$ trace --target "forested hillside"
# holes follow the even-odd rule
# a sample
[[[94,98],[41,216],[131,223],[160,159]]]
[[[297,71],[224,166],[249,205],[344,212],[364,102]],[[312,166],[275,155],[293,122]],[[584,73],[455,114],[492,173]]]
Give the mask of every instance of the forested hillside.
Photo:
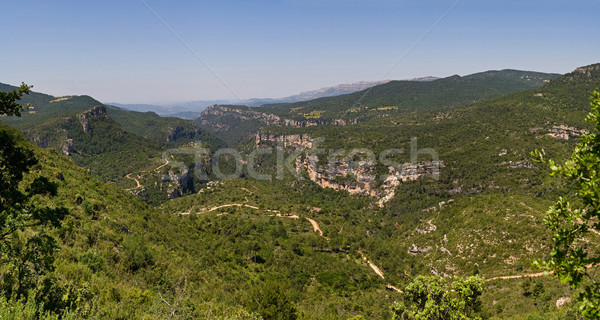
[[[333,124],[341,126],[401,113],[433,111],[450,109],[497,97],[502,95],[539,87],[559,75],[513,70],[483,72],[462,77],[456,76],[428,81],[393,81],[354,93],[288,104],[276,104],[253,108],[238,106],[215,106],[207,108],[195,121],[199,126],[214,132],[230,143],[237,143],[256,132],[257,127],[270,125],[298,127]]]
[[[34,92],[22,98],[21,105],[30,104],[31,108],[23,111],[21,117],[2,117],[4,122],[20,129],[28,140],[40,147],[54,149],[70,158],[77,164],[90,170],[91,174],[104,181],[114,183],[150,203],[155,204],[192,192],[207,181],[195,178],[194,169],[182,173],[164,165],[168,158],[178,157],[188,163],[193,162],[191,158],[182,159],[176,155],[166,155],[170,149],[197,144],[212,150],[225,147],[225,143],[213,134],[196,126],[192,121],[168,117],[160,117],[152,112],[145,113],[123,110],[116,107],[106,106],[89,96],[70,96],[57,98],[52,96]],[[1,85],[7,90],[13,90],[13,86]]]
[[[452,108],[500,96],[506,94],[541,86],[559,75],[513,70],[501,70],[484,72],[461,77],[457,75],[425,82],[421,81],[394,81],[355,93],[334,97],[330,97],[291,104],[264,106],[258,111],[269,112],[279,116],[296,120],[302,120],[309,119],[317,114],[319,119],[333,119],[340,118],[345,119],[374,117],[382,114]]]
[[[14,128],[1,127],[39,160],[21,182],[21,191],[29,194],[36,177],[44,176],[57,188],[54,196],[42,195],[31,198],[34,205],[68,210],[60,224],[37,226],[16,232],[10,246],[24,248],[34,234],[47,234],[57,242],[51,263],[41,270],[33,262],[20,270],[15,261],[30,261],[30,256],[4,252],[0,293],[0,316],[39,317],[44,313],[70,317],[122,319],[140,318],[259,319],[348,319],[359,316],[369,319],[391,319],[393,306],[405,298],[413,280],[422,275],[436,275],[454,283],[473,275],[483,277],[481,305],[474,309],[474,319],[577,319],[572,290],[533,267],[531,262],[547,256],[552,238],[543,222],[545,210],[561,195],[572,193],[568,180],[549,176],[549,170],[530,159],[532,150],[544,148],[547,155],[559,160],[568,157],[579,136],[595,129],[583,120],[588,110],[588,92],[600,86],[600,68],[593,64],[553,80],[540,87],[460,107],[400,113],[348,125],[321,125],[309,127],[269,126],[235,150],[241,158],[205,154],[201,165],[192,166],[194,144],[179,145],[172,157],[160,157],[161,148],[175,146],[145,138],[123,129],[112,117],[108,108],[100,106],[41,122],[37,132],[55,142],[65,129],[72,141],[69,158],[58,145],[44,150],[26,142]],[[177,169],[176,160],[182,161],[192,175],[199,169],[210,178],[172,199],[146,203],[132,195],[139,187],[133,184],[126,189],[94,178],[112,171],[115,176],[148,186],[160,185],[160,176]],[[233,174],[239,164],[242,169],[234,180],[215,180],[218,176],[209,165],[220,158],[222,174]],[[277,163],[298,151],[299,158],[280,177]],[[600,236],[592,234],[585,239],[591,252],[599,250]],[[252,150],[275,147],[251,160]],[[336,155],[332,171],[326,156]],[[253,168],[268,179],[254,179]],[[24,127],[25,135],[31,138],[34,130]],[[391,162],[382,162],[381,154],[386,154]],[[239,119],[253,124],[256,118]],[[18,282],[28,283],[24,292]],[[376,155],[372,162],[366,150]]]
[[[126,130],[136,135],[150,140],[162,142],[185,143],[197,140],[201,140],[217,144],[222,143],[210,133],[202,131],[189,120],[170,117],[161,117],[151,112],[140,112],[124,110],[117,107],[105,106],[109,116]],[[41,93],[34,92],[24,97],[21,103],[25,104],[29,103],[33,107],[22,113],[22,117],[16,118],[4,118],[3,121],[22,130],[35,130],[36,126],[46,121],[51,120],[55,121],[59,118],[73,116],[89,109],[104,104],[88,96],[72,96],[56,97]],[[16,87],[0,83],[0,91],[10,91]]]

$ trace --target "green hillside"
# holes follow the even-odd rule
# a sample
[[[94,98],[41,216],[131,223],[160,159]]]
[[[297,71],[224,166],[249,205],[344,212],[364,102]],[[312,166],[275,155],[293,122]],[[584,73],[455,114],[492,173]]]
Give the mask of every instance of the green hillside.
[[[212,150],[226,146],[224,142],[213,134],[196,126],[192,121],[175,118],[164,118],[152,113],[145,113],[123,110],[110,106],[105,106],[88,96],[71,96],[58,98],[38,93],[33,93],[21,100],[22,104],[31,104],[32,108],[24,111],[22,117],[2,117],[3,122],[22,130],[27,139],[41,147],[54,149],[70,157],[75,163],[88,169],[96,177],[104,181],[110,181],[130,191],[151,204],[157,204],[172,198],[192,192],[205,181],[195,178],[194,169],[188,172],[175,172],[170,175],[171,166],[165,166],[164,151],[194,143],[198,143]],[[190,165],[194,159],[187,157],[184,161]],[[2,85],[7,90],[11,90],[15,87]],[[165,180],[165,175],[169,175],[169,180]]]
[[[65,206],[70,212],[60,228],[46,230],[57,238],[60,250],[56,257],[55,270],[46,276],[51,280],[51,294],[41,297],[48,310],[65,310],[76,317],[95,318],[176,318],[258,319],[258,313],[267,312],[254,302],[274,294],[279,307],[304,319],[346,319],[359,314],[369,319],[389,318],[388,309],[399,293],[386,289],[387,283],[401,284],[380,258],[363,247],[364,243],[377,242],[382,228],[377,221],[367,217],[379,218],[381,214],[368,208],[370,199],[341,194],[332,190],[323,190],[309,183],[294,186],[238,180],[216,185],[196,196],[175,199],[154,210],[112,185],[102,183],[54,151],[35,149],[41,163],[25,180],[42,174],[58,184],[58,196],[44,203]],[[484,300],[515,301],[521,296],[522,279],[501,283],[488,283]],[[544,289],[544,301],[567,294],[568,290],[546,280],[532,280],[531,287],[540,284]],[[517,305],[504,305],[506,315],[521,313],[538,301],[530,298]],[[386,279],[381,279],[362,258],[359,252],[384,269]],[[320,237],[306,218],[314,219],[330,240]],[[409,274],[412,261],[403,261]],[[514,292],[507,295],[506,288],[512,288]],[[238,203],[245,206],[225,206]],[[190,214],[180,215],[189,209]]]
[[[397,113],[416,111],[426,111],[453,108],[528,89],[540,87],[546,82],[558,76],[557,74],[550,74],[513,70],[501,70],[484,72],[461,77],[457,75],[428,82],[412,81],[394,81],[355,93],[340,96],[324,98],[290,104],[276,105],[268,105],[257,109],[258,111],[272,113],[282,117],[297,120],[320,120],[368,118]]]
[[[167,142],[179,144],[199,140],[205,141],[216,145],[223,144],[215,136],[198,128],[192,121],[170,117],[161,117],[151,112],[140,112],[125,110],[116,107],[106,106],[108,115],[126,130],[143,138],[160,142]],[[29,103],[34,107],[24,112],[21,118],[8,117],[3,119],[4,122],[23,130],[27,129],[34,130],[36,126],[48,120],[72,116],[96,106],[103,104],[89,96],[74,96],[56,97],[40,93],[34,92],[22,99],[23,104]],[[0,91],[11,90],[16,87],[0,83]]]
[[[23,130],[24,135],[30,140],[44,147],[50,147],[71,157],[76,164],[89,169],[92,174],[106,181],[113,181],[131,172],[140,170],[146,167],[153,158],[160,158],[161,150],[166,147],[166,143],[161,144],[144,139],[126,131],[108,115],[105,107],[99,106],[70,117],[52,119],[36,124],[34,128]]]
[[[253,299],[270,292],[297,313],[316,319],[319,315],[348,316],[368,308],[375,318],[387,315],[386,291],[378,278],[359,257],[329,250],[324,240],[314,233],[308,221],[285,217],[274,217],[269,212],[248,208],[231,207],[204,215],[179,215],[174,212],[178,205],[174,203],[159,209],[153,209],[111,184],[102,183],[61,155],[50,149],[41,150],[33,147],[40,162],[24,181],[29,181],[42,174],[58,185],[58,195],[54,198],[37,200],[49,206],[63,206],[70,211],[61,227],[44,230],[57,239],[59,248],[54,264],[55,270],[48,275],[50,293],[39,298],[50,312],[64,310],[77,317],[94,318],[167,318],[174,313],[176,317],[250,319]],[[236,201],[239,194],[231,191],[246,187],[268,197],[265,201],[293,197],[293,193],[267,184],[254,186],[252,182],[238,181],[206,191],[206,197],[199,203],[205,207],[224,201]],[[339,195],[331,191],[324,201],[339,199]],[[349,295],[357,298],[351,305],[347,301]],[[361,200],[348,199],[348,205]]]
[[[267,105],[260,107],[249,108],[245,106],[210,106],[194,121],[199,126],[214,133],[231,145],[253,137],[260,127],[271,126],[311,127],[321,125],[335,124],[341,126],[397,114],[443,110],[447,110],[512,93],[540,87],[559,75],[513,70],[483,72],[462,77],[456,76],[429,81],[393,81],[354,93],[305,101],[296,103]]]
[[[545,211],[558,196],[571,193],[568,183],[532,161],[530,151],[543,148],[550,157],[565,159],[574,147],[579,135],[593,128],[583,120],[588,110],[587,93],[600,85],[600,65],[592,65],[555,79],[539,88],[523,91],[460,107],[395,114],[345,126],[323,125],[301,128],[274,126],[262,129],[260,138],[239,147],[243,165],[254,148],[274,145],[276,138],[286,137],[288,153],[306,137],[323,138],[318,147],[325,149],[315,167],[330,186],[346,187],[357,195],[318,185],[304,167],[298,180],[288,170],[282,180],[276,179],[277,152],[258,157],[259,173],[272,175],[265,181],[252,180],[247,165],[238,179],[198,184],[190,194],[151,207],[113,184],[101,182],[59,152],[30,146],[41,161],[26,178],[26,183],[43,174],[59,187],[55,198],[36,198],[37,203],[68,208],[69,214],[60,227],[42,229],[57,239],[55,270],[47,274],[46,294],[29,298],[36,310],[44,301],[46,310],[82,318],[129,319],[133,318],[266,319],[348,319],[362,314],[366,319],[389,319],[391,305],[403,296],[396,288],[402,288],[416,276],[436,274],[444,277],[480,275],[486,278],[480,316],[485,319],[576,319],[572,303],[558,309],[557,300],[573,295],[569,287],[541,274],[531,266],[532,259],[543,258],[549,251],[550,235],[542,222]],[[132,155],[151,154],[156,144],[122,129],[110,116],[95,108],[68,118],[51,119],[38,129],[50,137],[62,126],[72,134],[74,151],[117,157],[128,151],[121,146],[135,144],[139,150]],[[441,162],[439,178],[424,173],[390,188],[385,187],[392,167],[411,162],[411,140],[415,137],[420,151],[431,147]],[[394,148],[398,151],[389,158],[396,163],[370,166],[360,156],[337,161],[344,168],[358,164],[358,170],[375,174],[377,179],[359,183],[351,174],[328,176],[326,157],[331,149],[343,155],[355,148],[369,149],[376,155]],[[161,182],[151,173],[164,164],[158,156],[145,168],[135,168],[146,187]],[[21,302],[0,300],[0,310],[19,310]],[[589,250],[599,250],[600,236],[592,235],[586,238]],[[90,155],[85,165],[102,167],[107,165]],[[417,157],[417,163],[431,162],[430,150]],[[390,190],[395,191],[389,201],[379,202]],[[359,194],[367,187],[379,192]],[[305,151],[301,159],[308,159],[309,151]],[[236,121],[256,121],[238,117]]]

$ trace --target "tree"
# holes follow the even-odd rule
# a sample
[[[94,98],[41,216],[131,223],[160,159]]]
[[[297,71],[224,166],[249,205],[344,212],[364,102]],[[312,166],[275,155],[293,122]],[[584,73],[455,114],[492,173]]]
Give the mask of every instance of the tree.
[[[23,83],[19,88],[11,90],[11,92],[0,91],[0,115],[16,116],[20,118],[20,111],[27,109],[30,106],[28,105],[23,106],[17,103],[17,101],[21,100],[24,94],[30,94],[30,89],[34,86],[29,86]]]
[[[450,289],[444,278],[437,276],[418,276],[411,281],[405,288],[403,294],[403,301],[394,303],[391,308],[392,312],[392,320],[414,320],[418,319],[439,320],[450,320],[459,319],[463,320],[476,319],[482,319],[476,314],[480,311],[481,303],[479,298],[483,290],[482,288],[484,280],[478,276],[472,276],[465,279],[457,277],[454,278]]]
[[[253,287],[249,292],[248,296],[247,307],[250,311],[259,314],[264,320],[273,320],[277,319],[284,320],[293,320],[297,319],[297,310],[293,303],[288,299],[280,285],[272,281],[270,281]]]
[[[54,197],[57,192],[57,185],[51,182],[45,177],[37,177],[26,187],[22,185],[24,176],[37,162],[33,152],[18,132],[5,127],[0,127],[0,260],[0,293],[10,298],[27,298],[29,289],[34,289],[38,285],[42,275],[53,268],[54,253],[56,246],[54,239],[46,234],[44,230],[36,227],[47,225],[57,227],[67,213],[67,209],[60,207],[49,207],[39,205],[40,197]],[[18,89],[14,89],[9,93],[0,91],[0,115],[19,116],[21,111],[27,108],[16,102],[22,98],[23,94],[29,94],[30,86],[23,84]]]
[[[533,154],[536,161],[549,165],[553,175],[561,175],[570,180],[575,188],[576,199],[571,201],[564,197],[560,197],[555,205],[547,211],[544,223],[552,233],[552,247],[549,257],[543,261],[537,261],[533,263],[551,272],[557,278],[579,291],[578,300],[582,314],[588,319],[600,319],[600,285],[598,277],[590,269],[597,268],[600,261],[600,253],[589,250],[586,238],[600,233],[600,93],[597,88],[590,96],[591,112],[587,115],[586,120],[595,123],[595,130],[588,134],[583,135],[575,148],[571,157],[562,164],[557,164],[553,159],[545,159],[543,151],[536,150]]]

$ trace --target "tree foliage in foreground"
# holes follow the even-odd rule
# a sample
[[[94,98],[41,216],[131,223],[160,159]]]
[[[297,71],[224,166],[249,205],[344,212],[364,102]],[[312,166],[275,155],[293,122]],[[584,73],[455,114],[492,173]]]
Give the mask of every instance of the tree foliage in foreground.
[[[38,204],[45,197],[54,197],[57,193],[57,185],[51,182],[46,177],[37,177],[27,186],[22,185],[23,176],[37,163],[37,159],[19,134],[5,128],[0,128],[0,295],[9,299],[13,298],[17,300],[26,299],[31,296],[31,292],[35,291],[39,293],[35,300],[48,300],[51,280],[43,277],[47,272],[53,269],[54,254],[57,248],[55,240],[37,227],[42,225],[59,226],[61,221],[67,213],[66,209],[59,207],[49,207]],[[13,115],[20,116],[20,111],[26,108],[16,102],[21,99],[23,94],[28,94],[31,87],[23,84],[19,88],[8,92],[0,92],[0,115]],[[47,307],[51,308],[56,307],[56,303]]]
[[[24,94],[29,94],[32,87],[23,83],[19,88],[11,90],[10,92],[0,91],[0,115],[17,116],[18,118],[21,114],[19,112],[26,109],[30,106],[23,106],[17,103],[17,101],[21,100]]]
[[[568,284],[574,289],[580,290],[578,300],[582,314],[588,319],[600,319],[600,280],[594,271],[600,262],[600,255],[589,248],[589,237],[596,237],[600,231],[600,93],[597,88],[590,96],[591,111],[585,120],[595,123],[595,131],[582,136],[571,157],[562,164],[557,164],[553,159],[544,159],[544,151],[537,151],[533,154],[539,162],[547,163],[552,171],[552,175],[563,175],[572,181],[578,198],[571,200],[561,196],[556,204],[547,211],[544,222],[552,233],[553,246],[548,260],[534,262],[543,267],[563,282]]]
[[[448,320],[459,319],[463,320],[476,319],[482,319],[476,314],[480,311],[481,303],[479,299],[483,291],[483,278],[476,276],[465,278],[455,277],[450,287],[443,277],[435,276],[418,276],[408,284],[404,290],[403,297],[403,301],[393,303],[392,308],[392,320],[415,320],[419,319],[438,320]]]

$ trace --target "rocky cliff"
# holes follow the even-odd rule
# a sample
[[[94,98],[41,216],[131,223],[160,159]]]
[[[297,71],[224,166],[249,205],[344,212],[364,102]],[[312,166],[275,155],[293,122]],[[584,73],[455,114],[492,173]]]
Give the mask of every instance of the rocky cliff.
[[[90,127],[89,120],[92,117],[97,117],[102,116],[106,117],[107,115],[106,107],[104,105],[100,105],[92,108],[82,113],[77,116],[82,126],[84,132],[86,133],[90,131]]]
[[[251,134],[257,132],[260,127],[267,126],[273,126],[306,127],[321,125],[338,125],[342,126],[359,123],[361,119],[311,119],[297,120],[282,118],[276,115],[268,113],[256,111],[251,108],[243,106],[213,105],[204,110],[201,115],[194,121],[199,125],[214,132],[224,132],[239,129],[242,123],[248,124],[248,130],[252,130]]]
[[[378,199],[378,205],[382,206],[394,197],[396,188],[403,182],[427,177],[434,178],[439,177],[440,170],[445,164],[441,161],[432,161],[412,163],[404,163],[398,168],[390,166],[383,184],[377,186],[376,163],[368,159],[362,160],[351,159],[343,156],[334,159],[329,158],[324,165],[317,155],[311,154],[311,150],[316,144],[308,134],[280,135],[258,132],[256,136],[256,147],[272,147],[305,151],[302,155],[296,158],[296,171],[307,176],[312,181],[324,188],[331,188],[337,190],[344,190],[352,194],[367,195]]]

